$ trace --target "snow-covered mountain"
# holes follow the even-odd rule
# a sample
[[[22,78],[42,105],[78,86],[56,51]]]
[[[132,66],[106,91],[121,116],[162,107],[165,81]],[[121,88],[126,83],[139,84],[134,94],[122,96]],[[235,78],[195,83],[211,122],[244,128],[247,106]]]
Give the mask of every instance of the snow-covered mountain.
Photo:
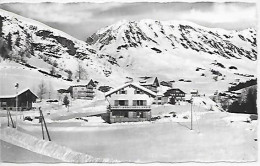
[[[251,28],[241,31],[228,31],[221,29],[212,29],[200,26],[191,22],[183,21],[162,21],[150,20],[132,21],[122,20],[113,25],[112,25],[100,30],[87,39],[87,43],[95,45],[100,50],[106,50],[107,48],[111,49],[111,45],[117,46],[114,52],[130,48],[131,47],[147,47],[158,53],[179,48],[190,49],[199,52],[204,52],[210,54],[223,56],[228,59],[232,58],[241,59],[243,56],[255,61],[257,59],[256,46],[256,31]]]
[[[26,84],[30,87],[35,87],[40,80],[46,80],[53,83],[54,88],[64,88],[76,82],[78,75],[79,63],[85,71],[83,76],[98,81],[100,85],[105,85],[114,86],[122,84],[130,77],[135,79],[141,76],[157,76],[160,81],[171,81],[174,87],[180,88],[188,93],[190,89],[199,89],[201,93],[212,93],[216,90],[226,90],[230,83],[234,83],[244,81],[255,77],[256,73],[256,62],[257,58],[256,39],[256,31],[252,28],[241,31],[228,31],[221,29],[215,29],[203,27],[190,22],[180,21],[158,21],[152,20],[130,21],[123,20],[100,30],[87,39],[87,42],[81,41],[63,32],[38,22],[0,9],[0,15],[3,19],[2,38],[10,51],[8,55],[12,60],[19,63],[10,62],[6,61],[1,63],[1,82],[2,87],[8,85],[2,81],[5,80],[10,83],[19,82]],[[73,82],[67,81],[71,70]],[[50,76],[51,73],[54,77]]]
[[[229,31],[217,28],[208,28],[186,21],[161,21],[151,20],[131,21],[123,20],[100,30],[88,38],[86,42],[94,47],[99,52],[110,55],[115,58],[121,68],[126,68],[131,74],[136,76],[151,75],[170,81],[175,82],[174,86],[182,88],[187,91],[193,87],[205,92],[205,86],[208,87],[207,92],[219,89],[225,90],[229,83],[234,83],[234,81],[241,81],[253,78],[256,74],[256,62],[257,58],[256,37],[256,33],[255,29],[251,28],[240,31]]]
[[[84,72],[81,77],[95,80],[99,82],[107,82],[109,85],[114,83],[110,80],[117,79],[119,75],[124,75],[124,71],[119,68],[115,59],[107,54],[97,53],[92,47],[83,41],[76,39],[69,35],[63,32],[36,21],[22,17],[13,13],[5,11],[0,9],[0,15],[2,19],[2,41],[3,39],[7,48],[8,46],[8,54],[6,58],[12,59],[12,61],[19,62],[14,66],[13,62],[2,61],[2,65],[1,72],[10,74],[8,79],[15,78],[9,81],[11,82],[16,81],[21,81],[20,78],[16,78],[17,74],[22,75],[27,81],[23,84],[28,84],[29,87],[36,83],[42,79],[48,81],[61,80],[56,83],[55,89],[61,86],[60,88],[64,88],[73,83],[73,82],[67,80],[69,73],[72,73],[71,79],[76,82],[78,76],[79,64]],[[37,77],[31,82],[32,78],[26,78],[32,76],[32,75]],[[30,71],[22,72],[26,69],[30,69]],[[49,74],[55,75],[53,77],[49,75]],[[4,58],[4,54],[0,56]],[[65,87],[61,85],[66,85]]]

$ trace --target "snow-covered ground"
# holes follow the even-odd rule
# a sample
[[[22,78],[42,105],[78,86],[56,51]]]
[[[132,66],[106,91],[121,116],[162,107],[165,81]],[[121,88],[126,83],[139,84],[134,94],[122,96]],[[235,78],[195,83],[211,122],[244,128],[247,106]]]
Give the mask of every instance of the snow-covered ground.
[[[41,162],[44,161],[48,163],[58,163],[62,161],[55,159],[42,155],[23,148],[6,142],[1,140],[0,139],[1,153],[1,162],[9,162],[11,161],[17,163],[37,162]],[[17,153],[12,153],[15,151]]]
[[[192,106],[193,114],[193,123],[191,131],[191,105],[178,105],[152,106],[152,117],[160,116],[160,119],[149,122],[142,122],[122,123],[108,124],[99,116],[78,116],[77,112],[85,111],[85,115],[92,110],[93,102],[85,105],[86,108],[78,110],[72,108],[68,113],[66,109],[52,113],[60,116],[62,111],[66,118],[62,119],[55,119],[54,116],[46,114],[47,125],[53,142],[66,147],[74,151],[93,156],[94,157],[103,159],[105,158],[113,161],[132,162],[174,162],[197,161],[207,162],[222,161],[233,161],[237,162],[256,161],[257,157],[257,121],[251,120],[249,115],[243,114],[235,114],[217,111],[209,111],[206,107],[201,104],[196,104]],[[24,133],[34,136],[41,140],[41,127],[37,120],[32,122],[20,120],[18,130]],[[6,127],[6,117],[1,117],[2,129]],[[71,113],[73,118],[66,115]]]

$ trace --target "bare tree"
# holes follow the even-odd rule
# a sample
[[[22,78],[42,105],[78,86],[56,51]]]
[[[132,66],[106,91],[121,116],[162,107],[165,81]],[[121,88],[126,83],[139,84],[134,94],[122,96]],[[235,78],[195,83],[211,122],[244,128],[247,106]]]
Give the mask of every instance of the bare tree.
[[[50,70],[50,74],[53,75],[57,74],[56,73],[56,70],[54,66],[52,66]]]
[[[49,100],[50,99],[54,97],[54,90],[51,82],[49,82],[48,95]]]
[[[38,85],[38,93],[37,94],[41,101],[43,101],[41,100],[45,97],[44,96],[47,92],[47,87],[45,82],[44,81],[40,81],[42,82]]]
[[[65,106],[65,108],[66,106],[68,110],[66,111],[69,111],[69,104],[70,102],[67,95],[63,98],[63,103]]]
[[[68,78],[70,80],[72,80],[72,76],[73,74],[71,70],[67,70]]]
[[[77,74],[78,78],[78,81],[83,79],[87,79],[87,74],[86,70],[82,65],[82,63],[81,65],[79,61],[78,66]]]

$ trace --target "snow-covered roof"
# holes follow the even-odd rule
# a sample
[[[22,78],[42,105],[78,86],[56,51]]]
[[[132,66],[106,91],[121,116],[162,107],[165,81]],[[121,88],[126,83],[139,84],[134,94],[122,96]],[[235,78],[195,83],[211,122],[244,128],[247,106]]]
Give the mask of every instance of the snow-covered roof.
[[[121,89],[122,89],[129,86],[130,85],[131,85],[137,88],[150,94],[153,96],[157,96],[155,95],[157,94],[152,91],[142,86],[135,83],[127,83],[123,85],[113,89],[106,93],[105,94],[106,98],[109,94],[110,95],[120,90]]]
[[[18,94],[14,93],[10,95],[0,95],[0,98],[16,98],[14,97],[18,96],[23,93],[27,91],[28,90],[37,97],[38,96],[34,94],[29,88],[26,88],[21,90],[17,93]]]
[[[198,90],[196,89],[192,89],[191,91],[190,89],[190,93],[198,93]]]
[[[139,77],[138,82],[139,80],[140,85],[151,85],[155,82],[156,78],[157,77]]]
[[[171,89],[169,87],[161,85],[161,86],[157,88],[158,92],[157,91],[157,96],[160,95],[158,96],[163,96],[165,92],[169,89]]]
[[[93,80],[91,79],[88,81],[84,81],[84,83],[82,82],[78,82],[74,83],[69,87],[84,87],[88,86],[88,85],[93,83]]]

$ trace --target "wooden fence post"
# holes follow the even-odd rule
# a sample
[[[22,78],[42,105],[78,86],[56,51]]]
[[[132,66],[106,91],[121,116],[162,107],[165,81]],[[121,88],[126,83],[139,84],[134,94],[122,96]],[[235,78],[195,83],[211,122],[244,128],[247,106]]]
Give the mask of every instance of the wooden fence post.
[[[43,123],[44,121],[44,125],[47,133],[47,135],[50,142],[51,140],[47,127],[43,114],[41,108],[39,106],[40,113],[42,117]]]
[[[9,118],[8,109],[6,109],[7,110],[7,114],[8,124],[8,128],[9,126]]]
[[[40,112],[40,117],[39,118],[41,125],[42,134],[43,140],[45,139],[44,136],[43,123],[41,111]],[[39,109],[40,111],[40,108]]]
[[[12,124],[12,127],[15,128],[15,126],[11,116],[10,111],[8,111]]]

